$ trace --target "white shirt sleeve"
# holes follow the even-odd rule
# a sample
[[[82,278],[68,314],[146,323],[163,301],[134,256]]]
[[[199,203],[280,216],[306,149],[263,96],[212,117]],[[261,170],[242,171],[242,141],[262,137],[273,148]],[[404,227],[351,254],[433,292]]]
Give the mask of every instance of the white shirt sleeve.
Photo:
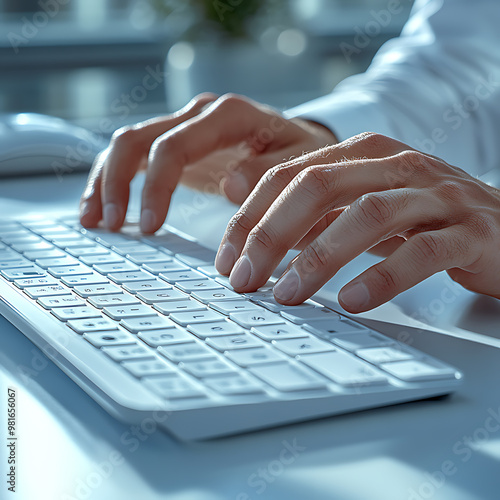
[[[286,112],[287,117],[298,116],[327,125],[342,140],[365,131],[377,132],[399,140],[417,149],[437,156],[478,176],[487,176],[489,172],[500,168],[500,1],[493,0],[416,0],[412,13],[400,36],[384,44],[365,73],[347,78],[337,86],[331,94],[301,105]]]

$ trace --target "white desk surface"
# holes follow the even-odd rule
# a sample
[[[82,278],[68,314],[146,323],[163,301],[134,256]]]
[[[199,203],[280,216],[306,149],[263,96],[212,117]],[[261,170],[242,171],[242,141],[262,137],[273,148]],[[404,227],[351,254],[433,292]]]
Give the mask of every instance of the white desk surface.
[[[425,499],[478,500],[500,499],[500,393],[498,389],[500,371],[500,306],[498,301],[466,292],[450,280],[441,273],[402,295],[391,304],[364,316],[409,325],[428,321],[444,333],[418,331],[395,325],[389,333],[396,336],[402,331],[411,332],[415,345],[459,367],[465,374],[466,382],[453,397],[436,401],[426,401],[335,417],[217,440],[194,443],[179,443],[161,430],[147,434],[114,420],[9,323],[0,317],[0,429],[0,436],[4,435],[6,388],[10,385],[18,390],[18,495],[7,493],[5,443],[0,443],[0,498],[51,500],[107,500],[122,499],[215,500],[294,499],[331,500],[415,500]],[[2,216],[22,215],[29,212],[50,214],[56,209],[75,209],[86,176],[69,174],[61,179],[51,176],[28,179],[1,179],[0,184],[0,212]],[[215,249],[235,207],[222,199],[182,189],[177,193],[167,222],[197,237],[203,243]],[[323,297],[334,299],[338,288],[377,259],[365,254],[343,269],[322,292]],[[140,177],[133,185],[132,211],[137,210],[141,183]],[[289,443],[297,448],[295,455],[281,453]]]

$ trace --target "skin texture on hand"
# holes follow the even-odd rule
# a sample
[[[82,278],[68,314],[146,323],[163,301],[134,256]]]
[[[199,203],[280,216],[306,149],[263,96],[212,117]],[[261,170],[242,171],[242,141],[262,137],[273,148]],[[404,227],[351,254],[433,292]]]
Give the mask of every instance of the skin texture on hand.
[[[388,257],[365,271],[345,286],[339,294],[339,302],[348,312],[356,313],[369,310],[388,301],[400,293],[439,271],[446,270],[451,278],[470,290],[500,298],[500,191],[475,179],[462,170],[439,159],[414,150],[402,143],[377,134],[367,133],[282,164],[267,171],[245,202],[229,223],[216,259],[216,266],[219,272],[230,276],[230,281],[237,292],[252,292],[264,284],[289,249],[297,248],[302,251],[291,263],[274,288],[275,300],[288,305],[299,304],[315,293],[345,265],[362,252],[372,249]]]
[[[118,130],[113,136],[109,147],[98,156],[93,166],[80,202],[80,220],[84,227],[95,227],[102,219],[106,227],[114,231],[120,229],[125,219],[129,197],[129,184],[139,170],[147,170],[142,197],[140,229],[146,233],[152,233],[159,229],[165,220],[173,191],[180,181],[199,190],[215,182],[229,200],[239,204],[243,202],[266,171],[286,160],[337,142],[333,133],[323,126],[298,119],[289,120],[273,109],[240,96],[229,94],[219,97],[212,94],[203,94],[196,97],[181,110],[171,115],[150,120]]]

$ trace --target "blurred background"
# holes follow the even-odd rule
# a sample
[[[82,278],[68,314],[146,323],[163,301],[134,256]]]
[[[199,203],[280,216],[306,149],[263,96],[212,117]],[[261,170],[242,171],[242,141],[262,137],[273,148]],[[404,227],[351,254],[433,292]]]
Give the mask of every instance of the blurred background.
[[[122,125],[177,109],[197,93],[207,90],[219,93],[234,91],[284,109],[326,93],[347,76],[364,71],[381,43],[398,35],[409,14],[412,0],[23,0],[0,0],[0,112],[32,111],[62,117],[106,135]]]

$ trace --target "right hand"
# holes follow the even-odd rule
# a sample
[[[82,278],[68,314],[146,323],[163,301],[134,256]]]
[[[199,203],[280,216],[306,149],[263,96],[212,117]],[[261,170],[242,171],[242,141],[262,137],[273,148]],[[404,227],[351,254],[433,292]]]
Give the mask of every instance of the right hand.
[[[93,166],[80,202],[80,221],[86,227],[96,227],[101,219],[109,230],[119,230],[124,223],[129,197],[129,184],[139,170],[146,169],[146,178],[142,195],[140,227],[144,233],[153,233],[160,228],[166,217],[172,194],[178,182],[200,189],[216,181],[224,195],[231,201],[239,204],[243,202],[263,175],[268,169],[293,157],[337,142],[333,133],[321,125],[300,119],[287,119],[273,109],[240,96],[229,94],[219,97],[212,94],[200,94],[178,112],[119,129],[114,133],[108,148],[99,154]]]

